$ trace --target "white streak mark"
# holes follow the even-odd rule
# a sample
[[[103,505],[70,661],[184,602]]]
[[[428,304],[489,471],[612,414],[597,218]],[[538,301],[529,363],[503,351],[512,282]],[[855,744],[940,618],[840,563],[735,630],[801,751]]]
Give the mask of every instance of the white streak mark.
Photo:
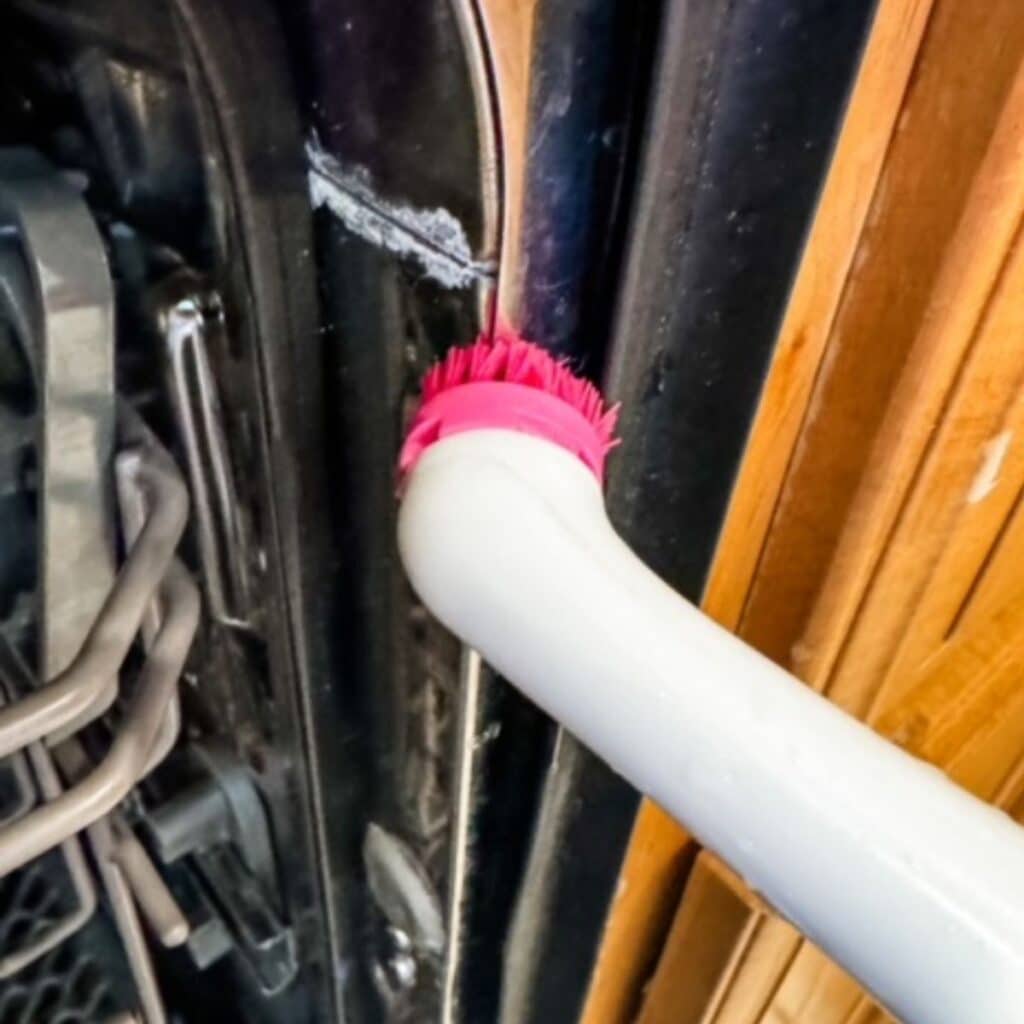
[[[983,500],[997,485],[1013,434],[1012,430],[1005,430],[984,445],[981,464],[967,494],[967,503],[975,504]]]
[[[374,245],[403,256],[412,257],[420,264],[426,275],[446,288],[461,289],[494,275],[494,267],[489,263],[475,260],[466,232],[457,219],[446,209],[420,210],[383,199],[373,193],[368,172],[363,168],[347,169],[312,140],[307,145],[310,196],[314,208],[325,207],[353,233]]]

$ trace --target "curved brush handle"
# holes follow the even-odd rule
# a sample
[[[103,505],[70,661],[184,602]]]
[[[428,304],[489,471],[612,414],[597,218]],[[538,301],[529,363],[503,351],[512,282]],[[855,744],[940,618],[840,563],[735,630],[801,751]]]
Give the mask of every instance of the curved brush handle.
[[[442,440],[425,453],[408,480],[399,520],[401,556],[415,589],[439,619],[625,777],[677,817],[793,923],[909,1024],[999,1024],[1020,1018],[1024,1004],[1024,833],[1006,816],[954,786],[942,773],[893,746],[708,619],[654,576],[613,533],[593,474],[567,452],[543,440],[499,430],[482,430]]]

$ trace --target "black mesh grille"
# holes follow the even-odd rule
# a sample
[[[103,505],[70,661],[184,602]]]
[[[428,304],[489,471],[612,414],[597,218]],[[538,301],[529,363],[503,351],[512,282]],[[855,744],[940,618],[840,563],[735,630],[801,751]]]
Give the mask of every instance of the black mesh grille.
[[[98,1024],[113,1017],[119,1010],[110,982],[99,960],[84,950],[80,932],[79,939],[64,943],[42,959],[0,985],[0,1024]]]
[[[51,929],[76,908],[76,901],[60,853],[54,851],[0,881],[0,949],[5,953],[12,953],[22,948]]]
[[[12,977],[0,981],[0,1024],[101,1024],[132,1005],[132,987],[117,940],[102,911],[98,912],[87,926],[59,946]],[[0,881],[0,956],[16,952],[49,930],[77,907],[77,902],[61,852],[54,850]]]

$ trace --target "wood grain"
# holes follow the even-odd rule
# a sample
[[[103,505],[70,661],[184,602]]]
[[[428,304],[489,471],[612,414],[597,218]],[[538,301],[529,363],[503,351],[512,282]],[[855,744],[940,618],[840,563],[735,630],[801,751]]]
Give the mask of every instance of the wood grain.
[[[784,920],[769,911],[761,911],[749,940],[732,962],[732,970],[710,1024],[721,1024],[726,1021],[760,1021],[801,947],[801,938],[798,932]]]
[[[958,783],[985,799],[996,799],[1024,749],[1024,693],[1019,685],[1024,609],[1014,598],[1001,561],[1017,540],[1010,518],[1021,491],[1021,371],[1024,366],[1024,322],[1020,299],[1024,285],[1024,254],[1017,240],[1024,209],[1024,26],[1019,9],[1003,6],[1004,30],[1014,45],[1004,50],[1004,85],[995,117],[934,268],[929,291],[917,317],[904,320],[909,310],[878,309],[885,267],[865,300],[870,308],[847,307],[855,325],[877,324],[889,345],[909,331],[900,361],[884,352],[887,381],[884,406],[871,422],[859,456],[837,458],[857,467],[856,483],[845,496],[821,586],[795,646],[794,668],[852,713],[865,717],[914,753],[940,766]],[[806,942],[765,1015],[824,1024],[860,1012],[866,1003],[856,984]],[[851,433],[841,414],[817,429],[819,450],[836,449]],[[988,616],[960,614],[993,571],[1004,578],[1003,585],[989,592]],[[845,348],[846,372],[857,372],[877,356],[877,346],[856,344]],[[956,113],[933,103],[933,109],[956,124],[975,115],[972,107]],[[793,1001],[810,991],[809,1000],[795,1017]],[[918,215],[933,226],[937,214],[926,206]],[[907,216],[903,206],[878,225]],[[819,476],[814,486],[827,486],[828,476]]]
[[[893,124],[871,179],[840,185],[856,215],[845,226],[830,216],[829,187],[845,180],[832,168],[793,293],[705,597],[706,610],[910,751],[937,764],[978,796],[1024,812],[1024,689],[1019,683],[1024,635],[1024,585],[1016,568],[1024,551],[1024,301],[1024,250],[1017,240],[1024,209],[1024,7],[1004,0],[979,7],[938,0],[922,37],[926,13],[918,5],[882,4],[835,159],[838,164],[857,121],[853,118],[884,19],[920,18],[905,69],[915,68],[905,95],[877,95],[879,125]],[[688,886],[638,1019],[729,1024],[876,1024],[891,1020],[838,967],[769,912],[754,912],[758,902],[704,853],[700,885]]]
[[[782,982],[771,1003],[760,1018],[759,1024],[812,1024],[844,1024],[860,1008],[862,1001],[860,989],[847,975],[832,966],[824,954],[808,942],[804,942],[783,977]]]
[[[796,279],[744,461],[731,501],[702,604],[706,612],[730,629],[737,627],[794,441],[805,413],[809,395],[888,148],[933,0],[881,0],[876,15]],[[625,953],[634,932],[649,933],[642,922],[657,917],[656,907],[664,897],[664,887],[657,874],[647,877],[642,866],[648,859],[661,864],[681,855],[690,841],[686,833],[644,804],[621,875],[632,901],[613,906],[583,1018],[584,1024],[619,1024],[623,1007],[636,1000],[638,977],[651,954],[641,942],[632,955]],[[623,950],[616,954],[631,964],[620,969],[619,977],[633,992],[617,991],[603,966],[610,961],[605,949]],[[647,852],[635,856],[638,846]]]
[[[973,309],[983,301],[988,307],[973,318],[946,316],[937,328],[925,323],[897,388],[863,484],[853,505],[843,536],[804,641],[812,677],[837,702],[858,716],[871,718],[893,699],[923,659],[942,645],[1024,482],[1024,305],[1024,246],[1016,242],[1018,220],[1024,213],[1024,129],[1016,163],[1021,180],[1014,203],[1001,208],[989,203],[982,189],[977,201],[989,211],[998,208],[1010,230],[979,230],[968,218],[948,257],[955,268],[967,257],[975,268],[987,262],[988,275],[975,281],[965,271],[946,285],[940,281],[936,301]],[[1024,119],[1024,76],[1022,72],[1019,112]],[[816,638],[835,635],[841,637],[826,644]]]
[[[695,864],[656,970],[650,982],[637,1024],[708,1024],[713,1018],[716,1006],[724,997],[734,962],[742,957],[763,912],[753,906],[748,896],[722,865],[703,853]]]
[[[731,629],[738,625],[794,445],[807,410],[810,395],[881,171],[932,5],[931,0],[882,0],[878,7],[860,69],[789,300],[739,478],[734,489],[703,603],[707,612]]]
[[[502,191],[501,202],[502,222],[497,299],[499,316],[507,323],[520,324],[519,299],[520,233],[525,183],[525,167],[529,114],[531,51],[538,0],[477,0],[490,59],[498,110],[497,120]]]
[[[1020,374],[1020,260],[1007,271],[1007,255],[1018,233],[1024,206],[1024,25],[1019,4],[1013,4],[1022,30],[1016,70],[997,124],[966,195],[964,207],[940,261],[935,281],[896,383],[886,389],[890,398],[865,459],[859,485],[846,513],[838,543],[800,644],[801,655],[796,667],[811,683],[836,689],[836,699],[855,713],[867,713],[858,695],[854,700],[835,678],[841,653],[849,665],[856,659],[849,651],[849,637],[881,559],[893,553],[892,536],[896,520],[904,514],[909,490],[918,483],[917,468],[927,460],[939,419],[951,423],[945,446],[937,448],[936,459],[944,460],[952,446],[970,447],[973,458],[984,457],[981,446],[963,435],[972,413],[998,420]],[[908,531],[921,527],[922,516],[933,515],[935,502],[945,493],[960,495],[957,478],[924,495],[906,522]],[[856,671],[873,676],[891,650],[873,634],[870,643],[872,664]],[[973,362],[988,360],[986,367],[968,366],[967,397],[951,399],[969,351]],[[885,599],[890,624],[893,600],[911,602],[912,594],[895,595],[890,588]],[[997,308],[987,325],[982,321],[996,291]],[[898,586],[899,572],[887,575],[888,588]],[[957,416],[947,416],[950,400],[958,402]],[[996,376],[990,381],[975,380],[987,370]],[[928,223],[936,218],[927,210]]]
[[[642,988],[657,962],[687,875],[698,852],[697,844],[681,833],[679,826],[653,802],[646,801],[639,812],[609,916],[616,926],[608,928],[601,945],[581,1017],[581,1024],[621,1024],[632,1019],[639,1006]]]
[[[990,154],[993,174],[980,183],[976,179],[1017,74],[1024,31],[1024,18],[1017,0],[997,0],[982,6],[937,0],[864,229],[819,369],[740,625],[741,633],[758,647],[821,689],[846,633],[837,625],[855,609],[862,562],[869,556],[849,539],[843,552],[837,550],[867,472],[894,392],[932,302],[930,322],[940,329],[943,292],[936,287],[942,272],[968,296],[968,282],[958,283],[961,270],[978,289],[979,303],[992,279],[991,259],[1001,260],[1005,245],[971,255],[969,230],[963,229],[960,260],[947,259],[951,239],[957,234],[970,196],[986,188],[1013,189],[996,174],[1001,153]],[[998,231],[1014,229],[977,202],[972,209],[979,229],[986,219]],[[956,317],[968,321],[979,312],[977,304],[956,310]],[[906,480],[889,478],[883,486],[904,487]],[[819,597],[827,573],[830,593]]]

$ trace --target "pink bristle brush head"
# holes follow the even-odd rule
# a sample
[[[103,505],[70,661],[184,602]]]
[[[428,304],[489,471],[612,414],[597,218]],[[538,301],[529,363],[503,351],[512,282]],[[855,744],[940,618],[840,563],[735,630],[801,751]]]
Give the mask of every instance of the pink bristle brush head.
[[[468,346],[453,349],[424,376],[421,402],[400,453],[399,472],[404,480],[427,448],[438,441],[469,430],[505,429],[547,439],[571,451],[602,481],[606,455],[615,444],[614,434],[619,407],[609,407],[597,387],[575,374],[566,362],[508,329],[500,329],[493,338],[481,337]]]

